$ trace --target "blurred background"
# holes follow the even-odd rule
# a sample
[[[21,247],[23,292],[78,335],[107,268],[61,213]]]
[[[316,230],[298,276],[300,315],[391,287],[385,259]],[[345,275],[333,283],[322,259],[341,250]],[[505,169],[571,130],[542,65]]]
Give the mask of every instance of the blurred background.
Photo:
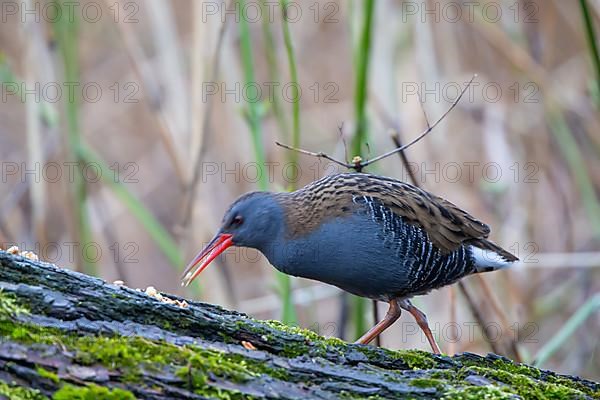
[[[372,303],[345,296],[333,286],[279,275],[256,250],[230,249],[188,289],[178,283],[183,266],[212,238],[228,205],[240,194],[254,190],[290,191],[324,175],[344,171],[336,165],[277,147],[275,141],[349,160],[356,154],[368,159],[416,137],[446,111],[474,74],[478,74],[459,103],[429,135],[405,152],[405,160],[395,155],[369,167],[367,171],[413,182],[452,201],[492,227],[492,239],[522,259],[512,270],[476,276],[413,301],[425,312],[444,352],[494,352],[564,373],[600,380],[599,337],[600,279],[600,132],[599,103],[600,67],[596,34],[600,11],[600,1],[551,0],[409,1],[146,1],[102,0],[65,1],[0,1],[0,77],[2,84],[0,111],[0,247],[18,246],[35,252],[44,260],[140,288],[155,286],[158,290],[221,305],[263,319],[278,319],[331,336],[353,340],[373,323]],[[383,347],[430,349],[409,314],[382,335]],[[379,304],[380,317],[388,305]]]

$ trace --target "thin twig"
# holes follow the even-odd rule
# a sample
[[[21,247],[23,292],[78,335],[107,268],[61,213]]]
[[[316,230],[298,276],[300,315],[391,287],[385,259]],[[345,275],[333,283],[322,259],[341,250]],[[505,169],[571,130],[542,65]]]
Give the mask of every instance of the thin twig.
[[[343,167],[348,168],[354,168],[354,164],[346,163],[338,160],[322,152],[313,152],[302,149],[295,148],[291,146],[284,144],[280,143],[276,141],[275,144],[281,147],[307,155],[319,158],[323,158],[335,163]]]
[[[399,153],[418,142],[433,130],[456,106],[478,74],[474,74],[471,79],[446,111],[431,125],[427,119],[427,129],[421,133],[418,137],[414,139],[407,144],[394,149],[369,160],[352,163],[344,162],[336,159],[322,152],[313,152],[297,148],[276,142],[278,146],[304,154],[319,158],[323,158],[335,163],[343,167],[360,171],[367,166],[390,156],[394,154]]]
[[[372,159],[361,164],[363,168],[373,163],[388,157],[394,154],[402,151],[406,149],[419,141],[433,130],[449,113],[453,110],[469,87],[473,81],[477,76],[477,74],[474,74],[471,79],[463,89],[451,105],[442,116],[440,116],[431,126],[427,121],[428,128],[416,138],[411,141],[407,144],[390,151]]]

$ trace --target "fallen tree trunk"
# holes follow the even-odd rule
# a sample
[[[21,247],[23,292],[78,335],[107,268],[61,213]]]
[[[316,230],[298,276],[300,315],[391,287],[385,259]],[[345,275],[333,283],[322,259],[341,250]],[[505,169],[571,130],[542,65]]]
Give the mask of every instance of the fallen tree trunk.
[[[275,322],[261,321],[208,304],[185,301],[174,296],[155,296],[50,265],[0,251],[0,395],[10,399],[136,399],[273,398],[287,399],[328,398],[481,398],[589,398],[600,398],[600,385],[575,377],[565,376],[519,364],[491,354],[486,357],[469,354],[453,356],[437,356],[418,351],[391,351],[370,346],[348,344],[337,339],[325,339],[309,331],[287,327]]]

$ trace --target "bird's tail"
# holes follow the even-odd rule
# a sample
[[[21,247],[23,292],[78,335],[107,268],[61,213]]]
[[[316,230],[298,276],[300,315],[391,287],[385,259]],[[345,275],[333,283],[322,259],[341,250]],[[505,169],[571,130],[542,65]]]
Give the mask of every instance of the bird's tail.
[[[477,272],[485,272],[505,268],[518,261],[517,257],[488,240],[483,239],[471,243],[471,250]]]

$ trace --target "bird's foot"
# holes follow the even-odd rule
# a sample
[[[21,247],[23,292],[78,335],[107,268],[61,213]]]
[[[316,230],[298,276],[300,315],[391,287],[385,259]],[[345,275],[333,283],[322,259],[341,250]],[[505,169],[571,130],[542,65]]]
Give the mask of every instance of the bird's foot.
[[[401,313],[401,309],[396,300],[394,299],[389,302],[390,307],[387,312],[385,317],[355,342],[357,344],[368,344],[378,336],[386,329],[390,326],[400,317]]]
[[[400,307],[405,310],[412,314],[416,321],[419,326],[424,333],[431,347],[434,354],[441,354],[441,350],[434,337],[429,327],[426,315],[412,304],[409,299],[404,299],[399,302]]]

